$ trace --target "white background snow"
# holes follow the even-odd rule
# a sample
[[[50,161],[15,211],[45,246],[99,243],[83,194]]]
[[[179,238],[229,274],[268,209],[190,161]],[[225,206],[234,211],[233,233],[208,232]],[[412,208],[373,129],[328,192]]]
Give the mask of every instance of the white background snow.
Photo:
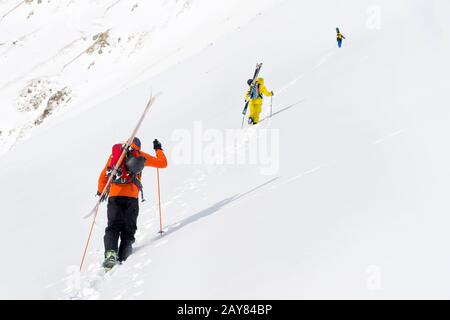
[[[0,299],[170,299],[431,298],[450,298],[450,240],[449,231],[450,153],[447,146],[450,113],[448,93],[450,4],[447,0],[323,0],[319,1],[281,0],[248,1],[176,0],[27,1],[15,8],[22,1],[0,0],[0,128],[1,230]],[[161,172],[164,223],[168,232],[160,238],[155,169],[146,169],[143,179],[147,201],[141,205],[135,254],[105,277],[99,269],[103,254],[103,233],[106,222],[106,205],[101,208],[83,272],[77,271],[91,222],[82,218],[94,207],[98,176],[105,163],[112,145],[127,138],[152,92],[162,91],[139,133],[145,151],[152,152],[152,139],[159,138],[169,158],[169,167]],[[178,164],[174,151],[181,146],[175,135],[185,129],[194,135],[196,126],[224,131],[239,128],[247,79],[252,75],[256,61],[264,63],[261,73],[269,90],[274,90],[274,117],[242,132],[241,149],[251,148],[245,141],[267,131],[279,134],[278,152],[279,170],[264,175],[263,165]],[[67,96],[37,127],[34,123],[44,112],[51,94],[66,88]],[[108,31],[108,46],[88,54],[84,51],[95,42],[94,35]],[[337,48],[334,28],[339,27],[347,38],[342,49]],[[35,107],[24,111],[35,93],[43,99]],[[266,98],[263,114],[268,114],[270,100]]]

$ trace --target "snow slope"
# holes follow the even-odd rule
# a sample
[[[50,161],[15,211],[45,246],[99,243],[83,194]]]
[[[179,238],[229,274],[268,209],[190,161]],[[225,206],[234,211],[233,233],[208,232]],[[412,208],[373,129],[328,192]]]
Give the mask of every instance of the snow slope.
[[[5,0],[0,5],[0,64],[2,71],[0,78],[0,100],[2,104],[2,116],[0,120],[0,153],[6,152],[17,143],[33,134],[35,128],[52,121],[55,114],[72,116],[75,111],[80,112],[122,91],[133,84],[158,73],[211,45],[217,38],[249,20],[257,12],[253,12],[256,2],[261,10],[278,1],[274,0],[247,1],[243,4],[236,0],[227,1],[193,0],[102,0],[98,1],[68,0],[25,1]]]
[[[446,196],[450,186],[449,153],[446,148],[449,111],[445,74],[448,68],[450,4],[446,1],[334,1],[330,0],[314,1],[285,0],[254,14],[249,22],[240,24],[211,45],[156,74],[151,72],[122,91],[108,90],[111,98],[80,111],[61,115],[0,158],[3,232],[0,239],[5,243],[0,268],[0,298],[97,299],[206,299],[249,298],[253,299],[346,298],[449,298],[449,206]],[[106,207],[101,208],[83,273],[76,272],[91,221],[81,219],[94,205],[97,178],[112,144],[127,137],[147,100],[150,90],[163,92],[139,133],[145,150],[151,150],[151,141],[157,137],[170,157],[170,167],[161,173],[165,236],[158,236],[159,221],[156,203],[155,169],[147,169],[143,180],[148,201],[141,205],[135,255],[105,277],[98,269],[103,255],[102,238],[106,220]],[[181,164],[178,151],[192,137],[193,154],[200,145],[205,152],[212,135],[240,127],[245,82],[257,61],[264,61],[262,72],[269,89],[274,89],[274,117],[261,122],[257,128],[246,128],[225,151],[229,157],[251,149],[254,139],[266,133],[273,139],[272,171],[267,164],[218,164],[207,159]],[[347,38],[342,49],[336,49],[334,29],[338,25]],[[218,22],[212,18],[207,28],[214,28]],[[264,114],[269,111],[266,99]]]

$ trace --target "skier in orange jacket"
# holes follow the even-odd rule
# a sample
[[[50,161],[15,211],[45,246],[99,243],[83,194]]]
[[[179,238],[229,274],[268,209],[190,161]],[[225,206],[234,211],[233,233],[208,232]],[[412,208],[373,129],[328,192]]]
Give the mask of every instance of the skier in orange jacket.
[[[127,157],[123,161],[123,172],[120,172],[120,177],[114,177],[110,187],[107,209],[108,223],[104,236],[105,256],[103,267],[108,270],[112,268],[118,262],[125,261],[132,252],[132,245],[135,240],[134,236],[137,229],[137,220],[139,209],[139,194],[142,190],[141,177],[144,166],[148,167],[163,168],[167,168],[167,159],[158,140],[154,140],[153,145],[156,153],[156,157],[149,155],[141,150],[141,141],[135,137],[127,153]],[[98,190],[97,195],[101,195],[103,190],[106,185],[113,166],[111,165],[114,157],[114,147],[113,153],[109,158],[98,180]],[[118,244],[120,237],[120,247]],[[136,166],[140,168],[132,168]]]

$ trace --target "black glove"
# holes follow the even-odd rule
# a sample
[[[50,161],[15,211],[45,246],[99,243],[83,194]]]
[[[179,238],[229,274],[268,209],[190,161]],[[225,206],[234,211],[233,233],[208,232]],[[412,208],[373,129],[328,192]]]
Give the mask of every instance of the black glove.
[[[274,92],[272,90],[271,92],[271,96],[274,96]]]
[[[106,192],[103,196],[103,197],[100,198],[100,203],[106,200],[108,196],[108,195]],[[101,194],[98,190],[96,196],[100,197],[101,195]]]
[[[162,150],[162,147],[160,142],[156,139],[153,142],[153,147],[155,151],[158,150]]]

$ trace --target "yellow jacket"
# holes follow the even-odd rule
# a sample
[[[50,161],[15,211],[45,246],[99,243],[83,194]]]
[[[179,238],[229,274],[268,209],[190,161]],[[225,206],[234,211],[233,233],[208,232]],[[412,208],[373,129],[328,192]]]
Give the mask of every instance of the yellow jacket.
[[[262,95],[269,96],[273,96],[273,92],[269,92],[264,84],[264,80],[263,78],[259,78],[255,81],[258,83],[259,87],[259,92],[261,97],[259,98],[254,99],[250,99],[250,88],[247,91],[246,96],[246,100],[249,100],[249,98],[254,105],[255,104],[262,104]]]

